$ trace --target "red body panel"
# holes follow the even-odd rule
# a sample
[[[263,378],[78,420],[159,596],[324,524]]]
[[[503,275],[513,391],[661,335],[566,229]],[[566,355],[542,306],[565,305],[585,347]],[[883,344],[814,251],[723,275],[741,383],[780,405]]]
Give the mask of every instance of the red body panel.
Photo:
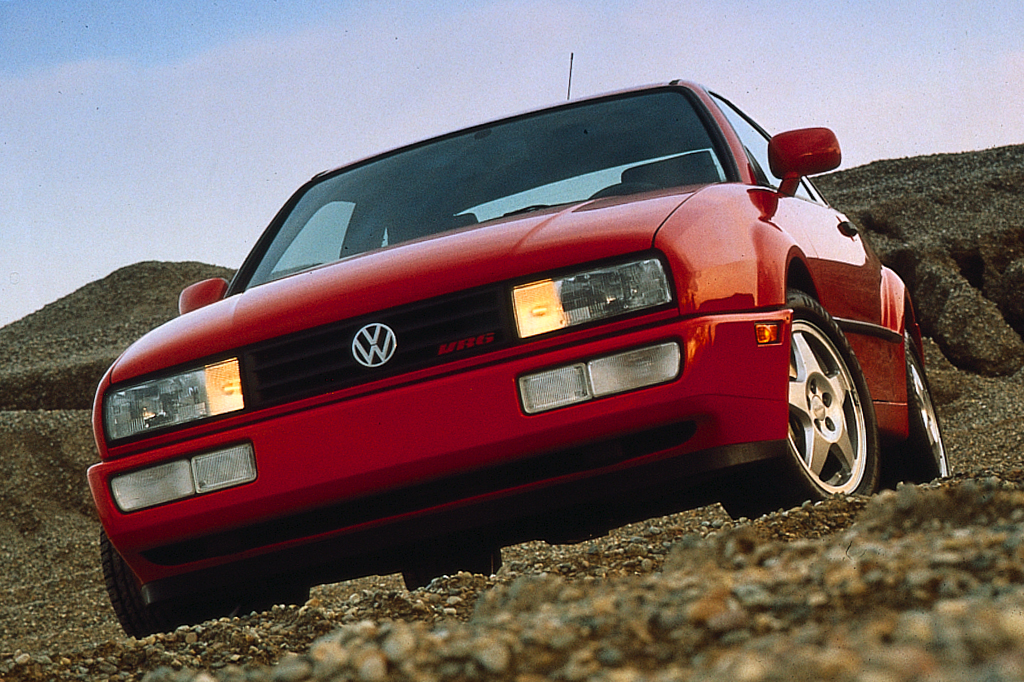
[[[111,368],[97,392],[94,423],[101,462],[89,469],[89,483],[106,534],[144,586],[185,585],[192,575],[247,577],[254,557],[281,557],[331,541],[344,548],[332,560],[357,557],[361,540],[345,547],[345,537],[367,538],[392,526],[408,528],[395,546],[429,542],[432,534],[472,531],[500,518],[513,523],[518,503],[540,490],[586,492],[588,484],[612,473],[624,482],[643,467],[684,463],[687,471],[712,474],[776,452],[788,435],[789,325],[786,292],[796,270],[808,272],[817,298],[845,328],[867,378],[883,432],[891,438],[906,437],[906,400],[902,350],[907,295],[895,274],[882,268],[860,237],[840,231],[844,217],[821,204],[758,187],[738,137],[705,90],[681,83],[705,108],[735,177],[729,182],[603,199],[511,217],[373,251],[257,286],[179,317],[137,341]],[[238,353],[240,349],[300,331],[486,285],[512,283],[573,267],[640,253],[659,254],[672,278],[674,306],[508,345],[499,349],[314,396],[230,415],[111,445],[104,436],[103,397],[110,388]],[[522,375],[667,341],[680,344],[683,370],[674,381],[535,415],[524,414],[516,383]],[[151,464],[181,459],[240,442],[253,444],[258,475],[253,483],[129,513],[119,511],[111,496],[110,478]],[[302,532],[298,520],[347,504],[358,511],[362,503],[381,512]],[[518,464],[528,469],[548,456],[578,450],[578,459],[550,474],[504,478]],[[758,346],[753,325],[766,320],[780,324],[781,342]],[[434,484],[448,492],[415,505],[400,496]],[[449,528],[432,524],[439,512],[467,509]],[[241,540],[270,527],[291,529],[262,541]],[[620,454],[588,463],[586,452],[610,449]],[[626,445],[633,438],[649,444],[632,452]],[[471,510],[500,508],[500,513],[476,516]],[[346,577],[344,569],[331,570],[326,577]]]
[[[328,504],[339,499],[353,499],[515,459],[686,420],[698,423],[695,435],[671,454],[677,456],[723,445],[785,438],[787,344],[757,347],[752,328],[753,319],[788,320],[788,312],[730,315],[663,321],[636,332],[559,345],[543,353],[464,362],[432,377],[410,376],[400,385],[385,391],[357,389],[271,411],[258,417],[239,417],[218,423],[207,435],[148,449],[142,455],[92,467],[89,475],[103,522],[113,542],[119,546],[144,582],[197,567],[159,567],[142,560],[134,552]],[[525,372],[644,343],[676,339],[685,345],[684,375],[672,383],[536,416],[523,415],[514,389],[516,376]],[[260,478],[247,486],[131,514],[119,513],[109,496],[109,477],[149,461],[178,458],[241,440],[253,442]],[[743,375],[752,362],[764,368],[766,381],[752,384]]]

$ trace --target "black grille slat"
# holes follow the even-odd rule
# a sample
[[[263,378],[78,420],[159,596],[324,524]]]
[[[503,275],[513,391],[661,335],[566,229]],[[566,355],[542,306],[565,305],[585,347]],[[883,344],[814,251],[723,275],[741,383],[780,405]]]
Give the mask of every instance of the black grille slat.
[[[243,355],[250,405],[255,408],[310,396],[448,361],[502,346],[512,337],[508,334],[501,287],[492,287],[428,300],[354,319],[342,321],[262,343],[252,347]],[[375,322],[386,324],[394,331],[398,341],[396,353],[384,366],[374,369],[365,368],[356,362],[351,351],[352,339],[363,326]],[[490,339],[486,346],[466,345],[466,339],[482,337]]]
[[[261,365],[265,370],[301,360],[315,354],[319,355],[328,352],[333,340],[336,351],[342,350],[345,344],[339,341],[328,334],[321,334],[323,340],[315,338],[306,339],[301,346],[293,341],[289,343],[281,342],[277,344],[277,348],[262,348],[258,351],[261,357]]]
[[[291,383],[306,381],[320,375],[328,375],[335,372],[341,371],[345,364],[339,362],[328,365],[311,366],[302,369],[301,371],[281,372],[279,378],[275,378],[266,374],[261,375],[260,391],[265,392],[272,391],[274,388],[287,385]]]

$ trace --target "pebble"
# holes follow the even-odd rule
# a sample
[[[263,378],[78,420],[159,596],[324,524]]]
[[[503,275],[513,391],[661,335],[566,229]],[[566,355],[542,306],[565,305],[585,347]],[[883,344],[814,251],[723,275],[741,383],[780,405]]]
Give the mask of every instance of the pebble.
[[[1024,471],[1011,471],[1002,478],[960,478],[868,498],[844,497],[716,529],[699,519],[715,510],[658,519],[661,532],[645,536],[674,538],[670,552],[657,556],[657,570],[647,572],[619,546],[635,546],[635,532],[628,528],[583,545],[551,547],[539,542],[511,548],[505,567],[494,577],[461,573],[435,580],[428,587],[408,594],[390,576],[319,588],[304,607],[277,607],[265,613],[215,621],[140,640],[114,640],[78,651],[20,651],[0,657],[0,676],[5,680],[81,680],[106,676],[150,682],[298,682],[345,679],[364,682],[479,679],[648,680],[916,680],[1016,679],[1024,673],[1024,543],[1006,541],[1024,536],[1024,526],[1008,519],[1024,504]],[[591,571],[604,571],[608,577],[592,581],[577,572],[561,576],[550,569],[579,562],[574,556],[587,556]],[[1005,519],[994,527],[986,519]]]

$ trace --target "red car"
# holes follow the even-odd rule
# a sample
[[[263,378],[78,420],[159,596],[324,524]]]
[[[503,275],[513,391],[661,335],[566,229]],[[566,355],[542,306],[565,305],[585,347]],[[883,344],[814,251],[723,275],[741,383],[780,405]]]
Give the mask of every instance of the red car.
[[[717,500],[738,516],[838,493],[873,493],[885,481],[932,479],[949,471],[922,368],[921,338],[908,292],[897,274],[881,265],[853,224],[826,204],[807,177],[839,166],[839,144],[827,128],[796,130],[770,138],[729,102],[695,84],[675,81],[546,108],[415,144],[315,176],[285,204],[230,283],[217,279],[193,284],[179,298],[182,315],[133,344],[108,371],[97,392],[93,422],[101,459],[87,475],[103,527],[101,559],[113,606],[126,632],[137,636],[212,616],[306,599],[311,585],[375,573],[402,572],[410,589],[449,571],[496,571],[502,546],[530,539],[573,542],[622,524]]]

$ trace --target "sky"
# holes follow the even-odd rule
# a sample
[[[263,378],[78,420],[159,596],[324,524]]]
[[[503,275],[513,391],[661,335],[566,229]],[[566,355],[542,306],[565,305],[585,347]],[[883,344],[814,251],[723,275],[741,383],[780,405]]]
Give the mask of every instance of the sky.
[[[678,78],[697,81],[732,100],[772,132],[823,124],[837,132],[846,169],[880,159],[982,149],[1024,142],[1024,4],[1017,0],[836,0],[826,3],[791,0],[465,0],[390,2],[352,0],[0,0],[0,327],[122,267],[144,260],[199,261],[236,268],[287,197],[315,173],[424,137],[567,99],[571,55],[573,98]]]

